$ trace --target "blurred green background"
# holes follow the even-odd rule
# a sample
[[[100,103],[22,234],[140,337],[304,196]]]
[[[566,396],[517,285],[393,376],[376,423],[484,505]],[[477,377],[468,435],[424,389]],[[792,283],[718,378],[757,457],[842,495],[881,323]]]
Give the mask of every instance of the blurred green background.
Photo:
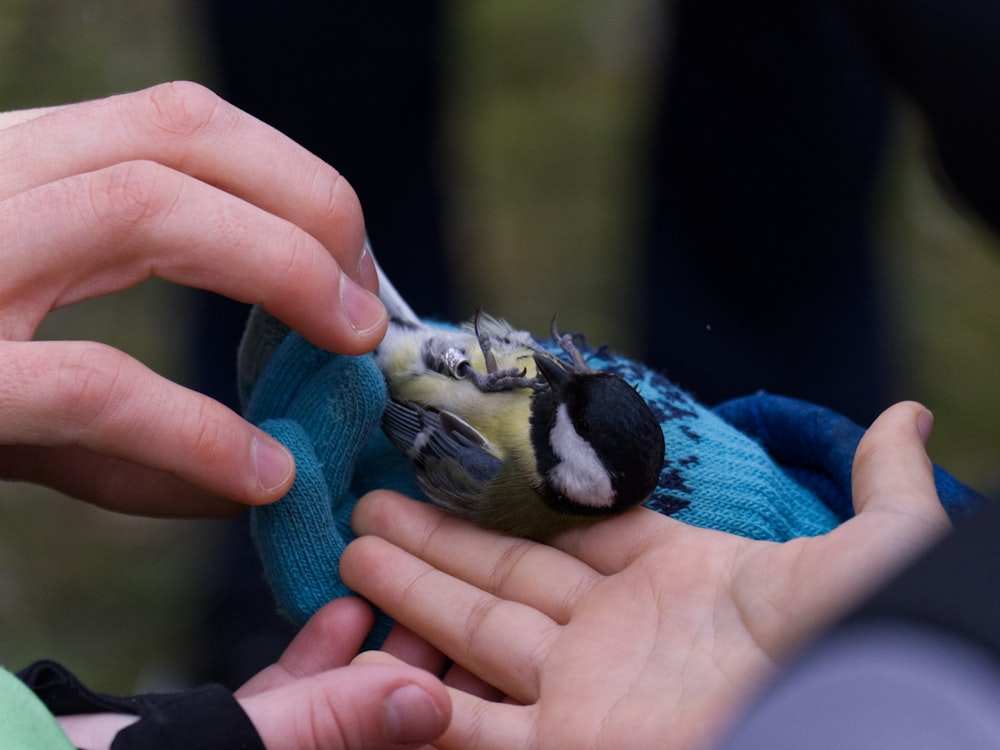
[[[483,0],[455,5],[450,23],[448,145],[453,166],[450,234],[467,252],[455,259],[465,279],[467,302],[504,312],[518,325],[544,331],[554,309],[595,341],[608,340],[626,350],[633,344],[627,324],[637,235],[635,169],[653,69],[664,46],[649,18],[659,7],[650,0],[607,2]],[[205,593],[198,588],[200,570],[208,563],[209,523],[154,521],[107,514],[38,488],[0,483],[0,661],[14,669],[42,656],[65,660],[98,688],[113,691],[186,679],[192,654],[187,644]],[[1000,484],[995,455],[1000,444],[1000,315],[1000,251],[979,225],[944,201],[927,174],[920,121],[901,104],[900,126],[883,183],[882,278],[900,364],[892,395],[924,401],[937,415],[931,455],[978,489],[992,493]],[[203,39],[197,5],[168,0],[0,0],[0,109],[56,104],[130,90],[178,77],[213,83],[212,57]],[[153,280],[123,294],[82,304],[53,314],[38,335],[47,338],[88,338],[113,343],[171,378],[185,373],[186,332],[198,323],[186,314],[183,292]],[[514,296],[508,269],[519,257],[533,263],[539,274]],[[558,273],[558,300],[549,287]]]

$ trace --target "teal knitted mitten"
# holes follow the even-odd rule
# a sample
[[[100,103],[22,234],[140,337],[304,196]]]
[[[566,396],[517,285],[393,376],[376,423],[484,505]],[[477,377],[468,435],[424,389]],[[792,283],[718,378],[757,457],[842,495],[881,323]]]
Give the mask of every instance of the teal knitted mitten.
[[[240,391],[246,417],[287,446],[296,458],[296,480],[286,497],[273,504],[251,509],[251,531],[279,608],[295,625],[302,626],[316,610],[333,599],[351,593],[339,577],[339,559],[346,545],[354,538],[349,517],[359,496],[379,486],[419,497],[412,468],[378,429],[386,398],[384,379],[371,357],[336,356],[315,347],[256,307],[245,332],[240,354]],[[392,623],[380,616],[372,641],[381,642]]]

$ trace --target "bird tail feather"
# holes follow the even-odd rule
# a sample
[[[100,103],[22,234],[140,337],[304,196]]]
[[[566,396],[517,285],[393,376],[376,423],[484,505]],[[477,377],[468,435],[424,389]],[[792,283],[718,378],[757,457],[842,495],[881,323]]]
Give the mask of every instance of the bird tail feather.
[[[365,248],[372,258],[377,272],[379,284],[379,296],[386,308],[390,317],[419,325],[420,319],[404,299],[389,279],[385,272],[378,263],[366,235],[365,242]]]

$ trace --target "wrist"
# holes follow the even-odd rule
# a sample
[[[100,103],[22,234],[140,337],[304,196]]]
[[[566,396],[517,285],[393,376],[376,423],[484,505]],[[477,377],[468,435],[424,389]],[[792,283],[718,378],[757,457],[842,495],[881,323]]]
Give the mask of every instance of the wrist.
[[[139,716],[119,713],[97,713],[95,714],[75,714],[57,717],[58,722],[63,731],[76,747],[88,750],[109,750],[114,739],[118,732],[139,720]]]

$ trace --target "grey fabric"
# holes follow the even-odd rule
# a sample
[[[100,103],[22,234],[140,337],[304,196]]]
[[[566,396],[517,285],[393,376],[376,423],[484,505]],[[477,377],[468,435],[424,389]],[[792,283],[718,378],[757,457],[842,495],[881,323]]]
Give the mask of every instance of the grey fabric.
[[[820,642],[764,692],[720,746],[721,750],[773,750],[880,749],[926,750],[944,748],[971,750],[1000,748],[1000,666],[991,652],[931,628],[894,623],[861,624],[837,632]]]

